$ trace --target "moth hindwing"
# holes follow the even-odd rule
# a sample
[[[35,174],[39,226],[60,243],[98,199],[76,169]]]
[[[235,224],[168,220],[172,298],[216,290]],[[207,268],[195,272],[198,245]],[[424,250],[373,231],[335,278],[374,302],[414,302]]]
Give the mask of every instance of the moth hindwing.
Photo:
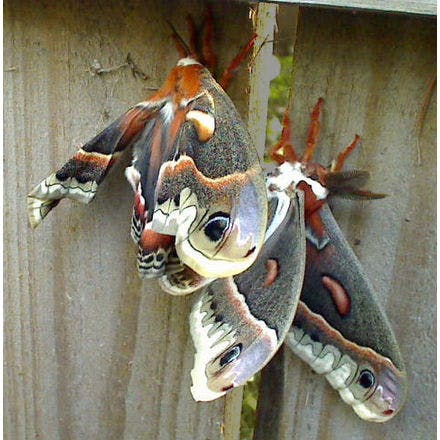
[[[358,260],[340,231],[329,208],[325,206],[320,210],[320,215],[328,242],[324,248],[318,249],[314,240],[307,239],[306,267],[304,283],[298,308],[291,330],[286,339],[287,344],[299,357],[307,362],[318,374],[323,374],[332,386],[337,390],[344,401],[353,407],[354,411],[362,418],[370,421],[383,422],[395,415],[401,408],[405,400],[407,384],[405,369],[397,342],[387,318],[380,306],[374,290]]]
[[[194,399],[203,401],[212,400],[224,394],[229,390],[245,383],[269,361],[276,352],[291,325],[297,304],[303,280],[304,266],[305,237],[302,194],[296,192],[290,197],[275,197],[270,200],[271,224],[277,224],[270,234],[266,234],[266,241],[256,261],[247,271],[235,276],[214,281],[204,290],[194,305],[190,319],[190,326],[196,352],[195,356],[194,367],[191,373],[193,384],[191,389]],[[279,209],[279,205],[285,203],[287,198],[287,210]]]

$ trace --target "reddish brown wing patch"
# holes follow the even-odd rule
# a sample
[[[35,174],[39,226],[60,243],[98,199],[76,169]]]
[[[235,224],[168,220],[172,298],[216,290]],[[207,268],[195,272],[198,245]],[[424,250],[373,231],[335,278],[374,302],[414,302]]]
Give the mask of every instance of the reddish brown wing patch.
[[[351,307],[351,301],[350,297],[343,286],[339,282],[332,278],[328,276],[323,276],[322,281],[323,285],[327,288],[331,295],[333,301],[336,307],[338,312],[342,317],[346,316],[350,313]]]
[[[121,150],[127,147],[139,133],[145,125],[146,121],[152,117],[151,111],[146,109],[142,107],[134,107],[127,112],[122,118],[120,122],[119,129],[122,134],[122,136],[118,150]]]
[[[144,229],[141,237],[140,246],[144,252],[153,252],[161,248],[165,250],[171,248],[174,244],[175,236],[167,235],[158,233],[150,229]]]
[[[104,154],[95,152],[87,152],[81,149],[74,155],[74,159],[78,160],[78,161],[87,163],[92,164],[100,168],[106,168],[111,164],[113,155],[109,154],[109,155]]]
[[[279,264],[277,260],[273,259],[268,259],[265,266],[267,271],[266,278],[264,283],[264,287],[268,287],[273,284],[273,283],[276,279],[278,277],[279,271]]]

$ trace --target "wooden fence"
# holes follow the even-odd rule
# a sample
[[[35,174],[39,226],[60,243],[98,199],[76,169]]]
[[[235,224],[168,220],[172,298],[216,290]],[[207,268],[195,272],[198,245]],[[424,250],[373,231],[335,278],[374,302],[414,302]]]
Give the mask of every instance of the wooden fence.
[[[169,19],[185,35],[185,15],[189,12],[201,20],[205,4],[200,1],[123,0],[95,1],[9,0],[4,7],[4,288],[4,425],[6,439],[239,439],[240,391],[212,403],[194,403],[189,392],[193,350],[187,323],[192,298],[175,298],[161,292],[155,282],[141,282],[136,274],[135,252],[128,234],[132,194],[123,177],[124,163],[109,176],[95,202],[88,207],[65,201],[33,232],[26,221],[26,194],[33,186],[72,155],[76,145],[88,139],[130,105],[141,100],[162,81],[177,59],[164,19]],[[363,137],[362,148],[350,163],[373,172],[371,188],[387,192],[392,196],[376,203],[337,203],[336,215],[351,244],[360,242],[355,250],[378,291],[395,330],[408,367],[411,386],[406,407],[388,424],[375,425],[359,420],[324,381],[286,351],[270,365],[263,384],[256,436],[261,439],[430,439],[435,437],[435,350],[436,154],[435,123],[435,20],[429,16],[401,15],[290,6],[281,7],[281,14],[293,14],[294,19],[286,25],[296,26],[293,115],[296,144],[303,144],[309,109],[320,95],[326,99],[320,157],[325,162],[358,131]],[[244,117],[249,116],[251,131],[262,152],[268,88],[267,62],[272,46],[267,42],[259,52],[250,77],[245,70],[231,88],[231,95]],[[248,3],[216,2],[216,49],[224,66],[253,32]],[[275,5],[259,4],[254,20],[261,40],[273,31]],[[146,80],[133,77],[128,66],[101,76],[89,69],[97,61],[104,67],[123,65],[128,54],[148,76]],[[277,405],[276,417],[264,411],[266,401]],[[279,371],[282,381],[273,382],[273,370]]]

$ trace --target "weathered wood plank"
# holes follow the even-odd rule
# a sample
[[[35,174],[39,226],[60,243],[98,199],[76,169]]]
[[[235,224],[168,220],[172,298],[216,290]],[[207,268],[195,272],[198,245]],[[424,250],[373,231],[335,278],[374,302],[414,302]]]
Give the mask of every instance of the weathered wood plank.
[[[251,86],[251,90],[249,102],[249,113],[248,122],[252,137],[258,150],[260,157],[264,156],[266,132],[266,124],[261,121],[266,121],[270,83],[273,78],[277,76],[279,72],[273,70],[273,44],[276,21],[276,16],[277,6],[266,3],[261,3],[256,10],[254,17],[255,23],[255,32],[257,36],[255,43],[255,47],[250,80]]]
[[[437,2],[434,0],[389,0],[385,1],[381,0],[269,0],[279,3],[285,3],[303,6],[315,6],[354,9],[378,11],[400,13],[406,13],[428,15],[437,15]]]
[[[178,58],[163,19],[168,17],[185,36],[185,15],[192,11],[197,19],[203,15],[204,3],[199,1],[171,2],[131,0],[68,2],[20,0],[5,3],[5,178],[4,211],[5,250],[5,438],[12,439],[153,439],[221,438],[224,401],[200,404],[193,402],[189,390],[193,351],[187,324],[192,298],[173,298],[161,292],[154,282],[141,282],[136,274],[135,251],[129,236],[132,193],[123,176],[124,164],[118,166],[103,185],[97,200],[88,207],[64,201],[36,231],[31,231],[26,220],[26,195],[31,188],[73,154],[76,145],[90,138],[130,105],[144,99],[150,86],[159,86]],[[215,45],[223,67],[252,33],[247,4],[215,4],[214,15],[229,19],[218,21]],[[105,67],[123,64],[128,52],[149,77],[145,82],[134,78],[126,68],[101,76],[90,75],[89,67],[95,58]],[[232,97],[239,97],[239,109],[246,115],[247,99],[243,91],[246,87],[248,73],[244,70],[239,81],[231,88]]]
[[[354,249],[371,278],[390,319],[407,364],[410,386],[407,402],[401,413],[386,424],[372,424],[359,419],[324,379],[313,373],[311,369],[286,351],[263,376],[267,382],[261,391],[260,424],[257,438],[306,439],[430,439],[435,438],[436,410],[435,394],[436,336],[435,328],[436,218],[436,106],[435,89],[429,100],[429,87],[436,72],[436,22],[428,18],[360,13],[355,15],[342,11],[301,8],[294,54],[295,65],[293,83],[294,96],[292,116],[295,145],[300,149],[305,143],[310,111],[319,96],[324,97],[325,101],[320,148],[317,152],[317,160],[325,164],[358,133],[362,135],[363,145],[349,162],[354,168],[367,169],[373,174],[369,188],[391,194],[385,200],[360,203],[349,201],[335,201],[335,213],[350,243],[360,242]],[[427,101],[426,114],[419,113]],[[275,400],[279,406],[275,414],[273,408]],[[418,165],[418,144],[421,161]],[[275,377],[275,370],[283,377]]]

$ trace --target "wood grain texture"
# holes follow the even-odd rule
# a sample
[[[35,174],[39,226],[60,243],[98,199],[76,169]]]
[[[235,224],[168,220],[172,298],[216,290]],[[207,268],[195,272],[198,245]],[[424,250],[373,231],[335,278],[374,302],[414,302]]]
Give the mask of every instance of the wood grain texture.
[[[261,122],[267,120],[267,115],[268,101],[270,86],[270,81],[279,74],[279,69],[274,68],[273,57],[273,44],[276,20],[277,5],[262,3],[255,10],[254,20],[255,22],[255,32],[257,36],[254,49],[254,56],[250,78],[251,84],[251,90],[255,91],[250,94],[248,123],[252,130],[252,136],[260,157],[264,156],[266,132],[266,124]]]
[[[437,2],[434,0],[353,0],[270,0],[279,3],[288,3],[303,6],[313,6],[339,8],[368,10],[389,12],[396,13],[405,13],[429,15],[437,15]]]
[[[155,282],[141,282],[136,271],[135,248],[129,236],[132,195],[123,175],[125,164],[118,165],[104,183],[95,202],[86,206],[64,200],[36,231],[31,231],[26,219],[26,195],[34,185],[65,162],[76,150],[76,145],[89,139],[130,106],[148,96],[150,87],[159,86],[178,58],[163,18],[169,19],[186,38],[185,15],[191,11],[199,22],[206,6],[199,1],[130,0],[67,2],[19,0],[5,2],[4,80],[5,102],[5,182],[4,205],[5,259],[5,371],[5,439],[215,439],[222,438],[223,399],[210,403],[195,403],[190,394],[190,372],[193,360],[193,346],[189,336],[188,317],[193,298],[174,298],[161,292]],[[229,18],[219,20],[216,29],[216,48],[222,70],[253,32],[246,4],[214,5],[214,16]],[[89,68],[96,58],[104,68],[122,64],[129,53],[149,77],[147,81],[136,80],[127,68],[101,76],[91,75]],[[230,91],[243,115],[247,115],[247,73],[245,68]]]
[[[355,133],[362,135],[362,146],[347,162],[347,167],[367,169],[373,174],[368,188],[391,195],[384,200],[367,202],[339,201],[333,205],[336,217],[374,285],[390,319],[407,365],[410,386],[406,407],[392,420],[384,424],[363,422],[326,382],[286,350],[262,376],[267,382],[261,391],[260,421],[258,438],[339,440],[414,439],[435,439],[436,411],[435,391],[436,387],[436,311],[436,225],[436,103],[435,92],[427,99],[430,84],[436,72],[436,20],[419,17],[385,15],[301,8],[294,54],[293,102],[292,119],[295,144],[299,150],[304,146],[311,109],[319,96],[325,99],[321,139],[316,156],[319,162],[327,165],[340,149],[351,142]],[[422,118],[420,112],[424,102],[429,102]],[[421,165],[417,159],[417,143],[420,149]],[[278,409],[274,411],[274,401],[278,402]],[[276,377],[275,371],[281,373],[283,378]],[[420,130],[416,127],[421,119]]]

